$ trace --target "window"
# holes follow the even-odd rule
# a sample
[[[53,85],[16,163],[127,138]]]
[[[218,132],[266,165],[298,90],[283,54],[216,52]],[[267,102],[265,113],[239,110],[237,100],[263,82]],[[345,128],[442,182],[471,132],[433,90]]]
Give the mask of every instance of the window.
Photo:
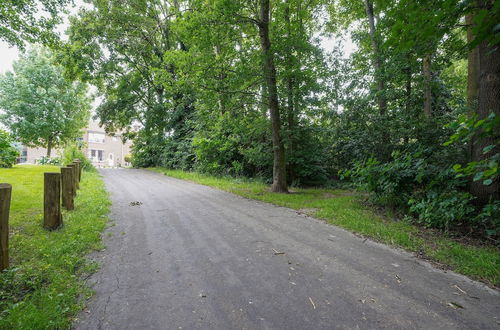
[[[105,134],[103,133],[89,132],[88,135],[88,142],[95,143],[104,143],[105,141]]]
[[[102,162],[104,158],[104,154],[103,150],[101,150],[91,149],[89,152],[89,156],[91,160],[91,161],[96,162]]]

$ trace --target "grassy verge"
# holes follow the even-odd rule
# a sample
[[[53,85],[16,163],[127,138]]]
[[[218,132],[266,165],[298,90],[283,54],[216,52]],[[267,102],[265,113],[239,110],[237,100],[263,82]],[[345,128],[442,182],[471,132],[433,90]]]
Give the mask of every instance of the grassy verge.
[[[91,294],[81,279],[96,270],[96,266],[85,259],[85,255],[93,249],[102,249],[100,233],[105,228],[110,202],[98,173],[83,172],[81,187],[75,202],[75,211],[63,212],[64,227],[59,230],[51,232],[43,229],[41,225],[43,214],[43,172],[60,170],[52,166],[17,166],[11,169],[0,169],[0,182],[11,183],[13,187],[10,220],[10,252],[11,268],[0,274],[0,329],[60,329],[69,328],[74,317],[82,307],[80,297]]]
[[[441,233],[426,231],[407,222],[387,220],[361,204],[356,194],[345,190],[319,189],[296,189],[290,194],[281,194],[271,193],[268,186],[259,182],[230,178],[215,177],[192,172],[187,172],[157,168],[151,170],[176,178],[188,180],[220,189],[248,198],[259,200],[302,211],[310,215],[354,232],[387,244],[403,248],[447,266],[457,272],[498,287],[500,283],[500,254],[497,248],[491,247],[482,247],[467,245],[454,240]]]

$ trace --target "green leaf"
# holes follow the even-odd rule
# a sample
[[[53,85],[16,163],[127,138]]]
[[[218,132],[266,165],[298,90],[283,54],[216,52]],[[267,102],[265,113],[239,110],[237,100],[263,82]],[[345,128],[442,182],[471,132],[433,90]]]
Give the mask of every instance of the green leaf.
[[[492,184],[493,180],[491,179],[486,179],[488,180],[484,180],[483,183],[484,185],[488,185]]]
[[[477,181],[483,178],[483,176],[484,172],[480,172],[476,173],[473,179],[473,181]]]
[[[495,145],[490,145],[483,148],[483,154],[486,154],[495,148]]]

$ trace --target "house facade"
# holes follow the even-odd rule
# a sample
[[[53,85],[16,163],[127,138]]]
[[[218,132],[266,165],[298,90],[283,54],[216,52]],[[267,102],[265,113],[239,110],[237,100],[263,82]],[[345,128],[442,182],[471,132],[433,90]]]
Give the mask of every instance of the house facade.
[[[131,165],[125,161],[126,156],[130,154],[132,145],[130,141],[123,142],[121,133],[117,133],[113,136],[106,134],[104,128],[100,127],[97,121],[91,120],[87,128],[83,130],[80,140],[84,142],[84,152],[95,167],[120,167]],[[46,156],[47,148],[32,148],[26,147],[22,150],[20,162],[23,163],[37,164],[42,157]],[[63,150],[56,149],[52,151],[52,155],[57,156],[62,155]]]

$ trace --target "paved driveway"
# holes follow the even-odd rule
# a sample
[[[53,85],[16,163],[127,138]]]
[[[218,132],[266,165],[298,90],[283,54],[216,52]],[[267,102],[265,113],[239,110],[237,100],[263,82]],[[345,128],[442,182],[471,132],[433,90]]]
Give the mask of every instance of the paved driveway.
[[[435,269],[406,253],[358,237],[341,229],[299,214],[292,210],[246,199],[221,191],[143,170],[108,169],[101,171],[113,202],[111,226],[104,233],[107,249],[95,256],[102,268],[90,281],[96,293],[74,327],[81,329],[368,329],[500,329],[500,294],[482,285],[450,272],[446,273]]]

